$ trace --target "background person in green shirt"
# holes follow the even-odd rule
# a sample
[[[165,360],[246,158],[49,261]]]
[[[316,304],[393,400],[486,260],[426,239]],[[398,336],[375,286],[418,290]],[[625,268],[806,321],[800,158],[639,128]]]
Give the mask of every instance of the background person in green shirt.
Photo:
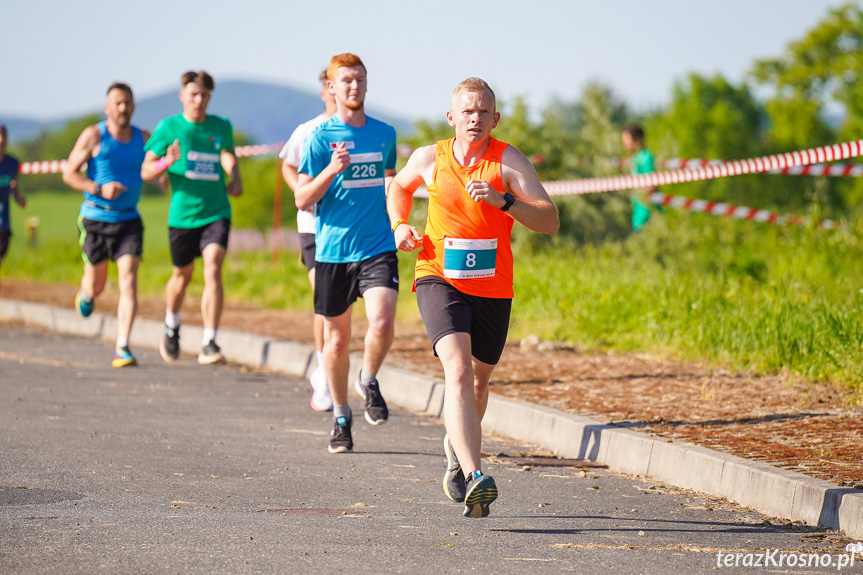
[[[241,196],[242,183],[235,153],[232,126],[228,120],[205,113],[215,84],[209,73],[189,71],[182,75],[179,98],[183,105],[183,113],[163,120],[157,126],[146,145],[146,154],[141,173],[144,180],[157,177],[167,170],[172,190],[168,221],[173,272],[166,287],[166,329],[160,344],[160,353],[165,361],[175,361],[179,355],[180,309],[194,270],[194,260],[200,256],[204,266],[204,287],[201,304],[204,329],[203,348],[197,359],[201,364],[224,363],[225,359],[215,341],[223,304],[222,268],[227,247],[231,216],[231,207],[227,196]],[[226,184],[225,173],[229,173],[232,179]]]
[[[655,160],[653,154],[645,148],[645,138],[643,128],[638,124],[630,124],[623,129],[621,139],[623,146],[627,153],[631,155],[632,174],[635,175],[651,173],[655,171]],[[656,186],[649,188],[643,188],[632,190],[630,197],[633,209],[632,218],[632,226],[634,231],[639,231],[648,221],[652,213],[650,195],[657,190]]]

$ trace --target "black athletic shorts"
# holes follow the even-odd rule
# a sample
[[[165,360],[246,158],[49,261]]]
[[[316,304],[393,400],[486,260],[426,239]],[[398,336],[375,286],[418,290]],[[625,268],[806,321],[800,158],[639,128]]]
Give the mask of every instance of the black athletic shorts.
[[[316,270],[314,300],[315,313],[328,317],[334,317],[343,314],[368,289],[374,287],[386,287],[398,291],[399,279],[397,254],[393,251],[380,254],[359,262],[341,263],[317,262]]]
[[[417,303],[430,340],[433,348],[442,337],[454,333],[468,333],[471,338],[471,355],[479,361],[491,365],[496,365],[501,357],[507,338],[512,300],[505,298],[487,298],[464,294],[439,277],[428,276],[416,280]]]
[[[176,267],[182,268],[192,263],[196,258],[200,256],[207,245],[215,243],[227,249],[231,222],[227,219],[221,219],[200,227],[187,229],[183,228],[169,228],[169,236],[172,264]]]
[[[315,260],[316,252],[315,234],[307,233],[300,233],[299,236],[300,248],[301,246],[302,261],[307,268],[308,271],[315,269],[317,261]]]
[[[78,221],[79,233],[79,244],[82,250],[82,256],[85,262],[90,265],[96,265],[108,259],[115,261],[121,256],[128,255],[140,257],[143,251],[143,225],[141,219],[137,218],[121,222],[103,222],[79,217]]]
[[[3,231],[0,231],[0,258],[4,257],[8,251],[10,236],[11,238],[11,231],[7,230]]]

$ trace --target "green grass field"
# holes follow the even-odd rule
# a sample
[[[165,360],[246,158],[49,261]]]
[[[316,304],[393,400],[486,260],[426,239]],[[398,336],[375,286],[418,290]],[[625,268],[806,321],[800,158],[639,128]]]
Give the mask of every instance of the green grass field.
[[[775,226],[667,210],[642,231],[623,240],[565,250],[551,239],[539,241],[539,249],[516,249],[515,297],[510,336],[517,339],[529,334],[598,350],[637,351],[746,369],[765,374],[786,371],[808,379],[833,381],[858,398],[863,387],[863,267],[863,243],[859,239],[859,226],[837,231]],[[6,277],[75,285],[80,280],[81,260],[77,245],[76,224],[80,195],[72,193],[33,193],[27,210],[13,208],[13,242],[1,273]],[[263,307],[282,309],[310,309],[312,300],[304,269],[295,254],[286,254],[274,265],[268,252],[260,253],[229,253],[225,271],[227,301],[254,302]],[[139,282],[144,295],[161,295],[170,270],[166,225],[168,198],[147,196],[141,205],[145,226],[145,252]],[[418,317],[414,294],[409,291],[414,255],[400,253],[401,286],[399,317]],[[29,216],[39,216],[39,245],[27,246],[23,219]],[[201,282],[197,278],[189,293],[200,294]]]

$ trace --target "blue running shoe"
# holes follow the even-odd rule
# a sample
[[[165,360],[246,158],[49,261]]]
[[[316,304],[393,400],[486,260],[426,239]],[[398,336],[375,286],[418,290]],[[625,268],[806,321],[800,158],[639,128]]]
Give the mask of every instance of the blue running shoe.
[[[94,299],[87,295],[80,289],[75,298],[75,309],[81,317],[86,318],[90,316],[94,310],[95,304]]]
[[[114,357],[112,362],[112,366],[117,368],[137,365],[137,362],[128,347],[116,348]]]
[[[465,508],[463,514],[466,517],[472,518],[487,517],[489,514],[489,505],[497,498],[498,494],[496,485],[492,477],[486,475],[482,475],[480,471],[474,471],[468,480],[466,486]]]

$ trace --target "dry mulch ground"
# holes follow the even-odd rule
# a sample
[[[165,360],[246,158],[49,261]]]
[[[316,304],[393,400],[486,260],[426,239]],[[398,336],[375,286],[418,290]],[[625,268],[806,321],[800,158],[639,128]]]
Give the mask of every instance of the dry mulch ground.
[[[747,374],[631,354],[588,355],[572,348],[530,339],[509,344],[493,377],[492,390],[500,394],[665,437],[682,440],[751,459],[759,460],[836,483],[863,488],[863,407],[850,404],[846,395],[833,384],[798,382],[784,376],[757,377]],[[222,326],[311,343],[311,312],[282,312],[227,302]],[[422,325],[417,321],[397,324],[396,339],[387,362],[442,377],[441,365],[431,352]],[[71,306],[77,288],[4,280],[0,286],[0,297]],[[158,319],[164,318],[164,300],[151,297],[140,302],[139,317]],[[200,321],[197,311],[199,302],[189,298],[184,305],[184,321],[193,324]],[[361,349],[365,326],[364,319],[355,313],[353,349]],[[116,291],[109,288],[98,301],[98,310],[110,310],[116,307]]]

